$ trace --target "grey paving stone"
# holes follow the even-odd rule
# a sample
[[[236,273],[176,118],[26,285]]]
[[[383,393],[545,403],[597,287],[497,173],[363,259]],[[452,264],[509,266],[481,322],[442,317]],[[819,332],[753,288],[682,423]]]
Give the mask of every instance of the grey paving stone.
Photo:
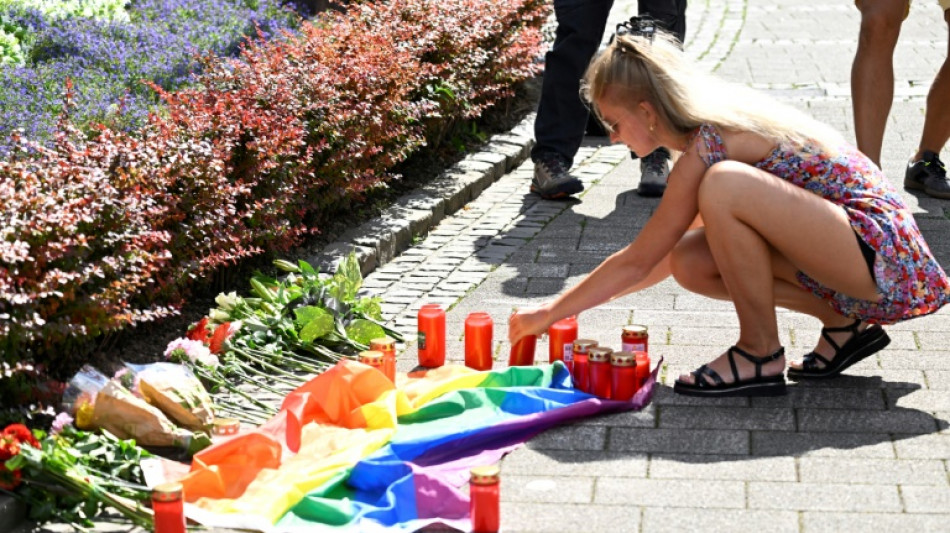
[[[736,454],[741,455],[749,453],[749,432],[742,430],[661,429],[645,428],[624,428],[617,427],[611,428],[607,441],[606,449],[612,451],[678,453],[703,454]]]
[[[800,481],[807,483],[816,483],[829,482],[885,485],[902,484],[946,486],[948,483],[947,474],[942,460],[873,459],[869,458],[859,459],[841,458],[802,457],[799,461]]]
[[[805,408],[797,410],[798,422],[798,430],[803,431],[824,431],[865,432],[912,433],[916,434],[936,431],[938,427],[936,419],[928,413],[906,409],[890,409],[883,411],[814,409]]]
[[[764,531],[779,533],[796,533],[800,531],[798,513],[790,511],[772,511],[737,509],[682,509],[646,508],[643,514],[643,531],[654,533],[677,533],[700,530],[706,533],[760,533]]]
[[[550,475],[571,476],[608,476],[645,478],[647,472],[648,456],[643,454],[607,451],[563,450],[536,449],[530,446],[514,451],[505,457],[502,467],[506,477],[510,474],[552,476]]]
[[[744,508],[746,496],[745,483],[736,481],[676,480],[665,480],[600,477],[597,481],[594,494],[594,502],[600,504],[624,504],[651,507],[675,508],[679,507],[696,508]]]
[[[681,454],[652,454],[649,467],[649,478],[654,479],[685,479],[754,481],[797,481],[795,458],[790,457],[755,457],[747,455],[703,455]]]
[[[878,513],[855,513],[815,512],[807,511],[802,514],[802,522],[803,530],[812,533],[835,533],[847,531],[882,531],[906,533],[937,532],[946,531],[947,524],[945,515],[941,514]]]
[[[562,426],[545,431],[530,441],[529,446],[536,450],[546,449],[561,450],[605,450],[607,427],[574,424],[572,425]]]
[[[742,429],[747,430],[782,430],[790,431],[795,429],[795,419],[793,411],[787,408],[746,408],[740,409],[724,407],[684,406],[675,406],[671,405],[659,407],[659,428],[668,428]]]
[[[776,482],[753,482],[748,483],[748,507],[754,509],[768,509],[810,511],[843,511],[898,512],[903,508],[897,485],[856,485],[837,483],[798,483]]]
[[[510,474],[505,472],[504,479],[505,500],[511,502],[550,503],[575,504],[591,502],[593,497],[594,477],[555,475],[557,476],[524,475]]]
[[[901,408],[932,412],[937,411],[950,411],[950,390],[915,390],[904,395],[888,394],[888,403],[891,408]]]
[[[870,432],[858,433],[836,432],[787,432],[753,431],[751,435],[751,454],[758,456],[802,456],[895,458],[895,453],[891,438],[887,433],[874,433]]]
[[[909,436],[895,441],[894,445],[896,450],[897,457],[904,459],[940,459],[947,460],[950,456],[950,435],[942,433],[932,434]]]
[[[836,409],[886,409],[884,392],[880,389],[850,388],[810,387],[806,384],[788,387],[788,394],[780,397],[771,397],[751,398],[752,407],[778,407],[782,406],[793,407],[825,408]]]
[[[906,512],[913,513],[941,513],[945,515],[950,506],[950,486],[945,485],[940,487],[936,487],[917,485],[901,485],[901,495],[903,499]]]
[[[506,533],[515,532],[572,533],[583,531],[636,533],[640,531],[640,507],[625,505],[556,504],[550,503],[540,504],[520,502],[507,502],[502,488],[501,522],[502,528]]]

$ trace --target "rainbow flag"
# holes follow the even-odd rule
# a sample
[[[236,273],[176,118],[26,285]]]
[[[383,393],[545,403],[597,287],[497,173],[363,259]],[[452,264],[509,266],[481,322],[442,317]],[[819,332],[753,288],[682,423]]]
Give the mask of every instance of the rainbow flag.
[[[499,462],[504,455],[546,429],[570,421],[602,413],[642,408],[651,400],[657,372],[656,368],[630,402],[605,400],[572,388],[570,373],[562,363],[529,367],[510,367],[500,371],[477,371],[452,364],[415,376],[400,375],[395,386],[378,370],[347,359],[286,396],[279,413],[263,426],[218,443],[194,456],[190,471],[183,479],[188,517],[208,526],[244,528],[265,531],[339,531],[416,530],[431,524],[442,524],[462,530],[470,530],[469,503],[464,487],[471,467]]]

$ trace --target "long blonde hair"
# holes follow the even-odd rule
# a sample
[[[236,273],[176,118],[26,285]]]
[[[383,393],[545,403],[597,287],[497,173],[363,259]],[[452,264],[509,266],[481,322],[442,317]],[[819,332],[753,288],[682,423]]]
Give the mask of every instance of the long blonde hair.
[[[602,53],[593,59],[587,70],[581,86],[581,95],[591,106],[596,115],[601,119],[597,104],[612,87],[620,97],[633,104],[643,101],[650,102],[670,131],[685,135],[705,123],[727,130],[755,133],[772,140],[798,147],[808,143],[814,143],[829,151],[836,151],[842,142],[841,136],[830,127],[789,106],[780,103],[745,86],[730,83],[702,72],[699,66],[685,58],[674,38],[665,32],[657,31],[652,38],[628,35],[618,36]]]

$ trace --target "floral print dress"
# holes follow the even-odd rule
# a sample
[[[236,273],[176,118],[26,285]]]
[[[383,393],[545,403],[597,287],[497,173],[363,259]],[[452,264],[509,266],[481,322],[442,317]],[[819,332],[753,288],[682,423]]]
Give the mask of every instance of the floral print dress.
[[[799,283],[819,297],[829,300],[832,306],[843,315],[873,323],[888,324],[932,313],[950,301],[950,280],[932,254],[903,199],[875,165],[854,147],[844,146],[834,155],[813,144],[801,148],[779,145],[764,159],[756,163],[756,167],[820,196],[844,209],[856,234],[876,252],[873,269],[881,300],[874,302],[849,297],[822,285],[802,272],[798,273]],[[700,156],[707,166],[728,159],[720,134],[714,126],[705,124],[699,127],[693,139]]]

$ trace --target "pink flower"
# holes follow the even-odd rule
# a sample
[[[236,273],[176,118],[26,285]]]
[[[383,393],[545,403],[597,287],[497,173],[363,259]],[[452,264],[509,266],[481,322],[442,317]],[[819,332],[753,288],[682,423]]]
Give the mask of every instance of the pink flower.
[[[207,346],[201,341],[194,340],[183,338],[179,338],[170,342],[164,354],[166,358],[172,361],[181,362],[187,361],[209,367],[213,367],[217,366],[219,362],[217,356],[213,355]]]
[[[73,424],[74,418],[65,412],[62,412],[57,415],[52,423],[51,432],[53,434],[58,434],[62,431],[65,426]]]

